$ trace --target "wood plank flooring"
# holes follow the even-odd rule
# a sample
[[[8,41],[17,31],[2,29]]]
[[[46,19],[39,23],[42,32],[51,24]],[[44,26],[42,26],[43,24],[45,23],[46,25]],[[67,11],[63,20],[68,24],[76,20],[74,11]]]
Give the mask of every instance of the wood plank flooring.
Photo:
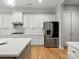
[[[62,49],[56,48],[50,48],[40,47],[32,46],[31,53],[31,59],[67,59],[67,51]]]

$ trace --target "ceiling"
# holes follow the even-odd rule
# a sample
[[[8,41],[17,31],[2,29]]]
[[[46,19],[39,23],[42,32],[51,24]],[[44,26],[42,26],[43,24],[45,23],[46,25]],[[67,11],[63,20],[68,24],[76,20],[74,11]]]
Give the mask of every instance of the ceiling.
[[[21,10],[25,11],[23,10],[27,11],[25,10],[29,11],[33,11],[31,10],[36,11],[54,11],[57,5],[58,1],[59,0],[43,0],[42,3],[39,3],[38,0],[16,0],[16,6],[14,7],[9,7],[4,4],[2,0],[0,0],[0,10],[3,10],[1,11],[6,10]],[[29,5],[28,6],[28,4],[29,4]],[[31,4],[32,4],[32,5],[31,6]]]
[[[68,4],[71,5],[69,4],[74,5],[79,5],[79,0],[65,0],[65,4]]]

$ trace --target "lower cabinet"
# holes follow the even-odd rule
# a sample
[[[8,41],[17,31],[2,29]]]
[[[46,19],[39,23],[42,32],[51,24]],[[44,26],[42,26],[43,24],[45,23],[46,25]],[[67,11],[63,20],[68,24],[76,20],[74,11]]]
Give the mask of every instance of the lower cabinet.
[[[31,59],[31,42],[30,42],[21,54],[20,56],[15,58],[16,59]]]
[[[38,35],[30,35],[30,36],[32,39],[31,44],[34,45],[44,45],[44,35],[40,35],[36,34]]]
[[[31,43],[33,45],[44,45],[44,34],[14,34],[10,35],[0,35],[0,38],[32,38]]]
[[[68,59],[79,59],[79,50],[78,50],[75,48],[71,46],[68,46]]]
[[[70,54],[68,55],[68,59],[79,59],[75,56]]]

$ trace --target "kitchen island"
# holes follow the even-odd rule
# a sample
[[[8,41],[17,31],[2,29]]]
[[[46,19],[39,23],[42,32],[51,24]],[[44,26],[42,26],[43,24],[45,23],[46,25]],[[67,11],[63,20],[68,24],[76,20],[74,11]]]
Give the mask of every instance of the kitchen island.
[[[0,35],[0,38],[32,38],[31,43],[31,45],[44,45],[44,33],[25,33],[23,34],[4,34]]]
[[[8,41],[5,43],[6,44],[0,45],[0,59],[31,59],[31,38],[2,38],[0,39],[4,39]]]

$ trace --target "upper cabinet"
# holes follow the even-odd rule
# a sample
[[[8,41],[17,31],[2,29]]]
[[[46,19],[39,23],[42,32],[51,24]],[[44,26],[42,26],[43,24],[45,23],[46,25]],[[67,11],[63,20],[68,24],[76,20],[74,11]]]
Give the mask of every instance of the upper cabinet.
[[[0,13],[0,28],[2,28],[2,15]]]
[[[34,13],[30,13],[16,12],[7,13],[9,12],[5,13],[0,13],[0,28],[13,28],[13,24],[11,23],[17,23],[15,22],[22,23],[24,24],[22,25],[26,28],[38,28],[36,29],[41,28],[39,29],[43,28],[43,22],[50,21],[55,21],[55,14],[42,14]]]
[[[12,27],[12,23],[11,23],[13,19],[12,18],[12,14],[4,14],[3,17],[3,28],[11,28]]]
[[[12,14],[10,13],[0,13],[0,28],[5,28],[12,27],[11,20],[12,22]]]
[[[0,13],[0,28],[13,28],[13,24],[11,23],[16,22],[21,22],[22,24],[23,21],[22,17],[23,19],[22,15],[23,17],[23,13],[21,12],[12,12],[14,13],[10,12],[3,12],[5,13]]]
[[[48,21],[55,21],[55,15],[53,14],[25,14],[23,15],[23,19],[24,27],[27,28],[43,28],[43,22]]]

